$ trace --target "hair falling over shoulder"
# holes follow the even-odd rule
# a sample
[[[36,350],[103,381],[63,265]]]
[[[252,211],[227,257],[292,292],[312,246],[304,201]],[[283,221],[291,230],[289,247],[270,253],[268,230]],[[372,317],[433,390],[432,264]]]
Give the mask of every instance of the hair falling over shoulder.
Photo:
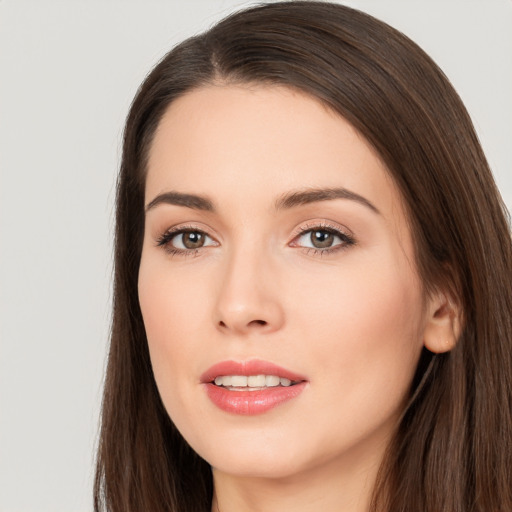
[[[144,177],[148,150],[160,119],[172,100],[201,85],[218,82],[278,84],[296,88],[316,98],[350,122],[378,151],[403,197],[411,223],[418,266],[427,293],[443,285],[463,310],[462,333],[456,347],[446,354],[432,354],[425,349],[411,387],[411,397],[381,467],[371,509],[376,512],[507,512],[512,510],[512,248],[509,219],[465,107],[443,73],[421,49],[401,33],[366,14],[344,6],[324,2],[290,1],[258,6],[231,15],[200,36],[186,40],[167,54],[148,76],[137,93],[127,119],[117,191],[113,320],[104,393],[95,485],[95,511],[124,512],[207,512],[211,509],[212,479],[210,468],[185,442],[163,408],[153,376],[138,298],[137,283],[144,227]]]

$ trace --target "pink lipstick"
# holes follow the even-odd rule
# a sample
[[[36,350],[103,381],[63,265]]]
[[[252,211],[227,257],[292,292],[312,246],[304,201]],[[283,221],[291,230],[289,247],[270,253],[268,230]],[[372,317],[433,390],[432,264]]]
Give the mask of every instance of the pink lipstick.
[[[244,415],[252,415],[261,414],[300,395],[304,389],[307,381],[304,376],[295,373],[269,362],[258,360],[251,360],[246,362],[226,361],[216,364],[203,373],[201,380],[204,386],[208,397],[218,408],[230,413]]]

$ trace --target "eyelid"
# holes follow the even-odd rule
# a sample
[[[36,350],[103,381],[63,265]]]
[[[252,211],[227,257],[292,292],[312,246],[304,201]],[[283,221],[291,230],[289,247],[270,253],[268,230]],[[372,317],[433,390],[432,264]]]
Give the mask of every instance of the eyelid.
[[[349,238],[353,239],[354,237],[353,233],[346,227],[339,224],[329,221],[325,220],[316,220],[310,221],[297,227],[292,235],[293,239],[309,231],[316,230],[321,231],[319,230],[331,231],[345,236]]]
[[[209,227],[206,229],[194,224],[178,224],[167,229],[160,235],[156,236],[155,243],[157,247],[161,247],[168,251],[171,254],[177,254],[187,256],[185,255],[196,254],[201,249],[205,247],[216,246],[220,245],[217,239],[210,234],[211,229]],[[170,243],[175,237],[188,232],[195,232],[203,234],[203,235],[216,243],[211,244],[195,249],[180,249],[172,246]]]
[[[184,232],[199,232],[204,234],[218,242],[216,235],[212,235],[213,229],[208,226],[202,226],[198,224],[187,223],[185,224],[178,224],[162,230],[160,234],[156,236],[157,239],[161,238],[166,235],[173,235],[178,234]]]
[[[307,253],[317,255],[317,254],[324,255],[332,254],[345,249],[356,244],[356,241],[354,236],[350,230],[344,226],[332,223],[325,220],[310,221],[305,225],[301,225],[294,231],[293,238],[289,244],[293,247],[297,247],[301,248]],[[338,237],[343,242],[331,247],[323,248],[308,247],[296,243],[297,239],[310,232],[314,232],[315,231],[326,231]]]
[[[295,229],[291,241],[287,243],[289,246],[301,248],[310,253],[326,255],[346,248],[352,245],[355,245],[356,241],[351,231],[347,227],[322,219],[310,221],[301,225]],[[216,237],[210,234],[212,230],[208,227],[205,229],[195,224],[179,224],[169,228],[156,238],[156,246],[163,248],[172,255],[180,255],[185,256],[196,255],[205,248],[213,246],[219,246],[220,244]],[[326,231],[331,233],[341,239],[342,243],[330,247],[322,248],[317,248],[300,245],[295,243],[297,239],[309,232],[314,231]],[[195,249],[181,249],[172,246],[170,242],[177,236],[187,232],[197,232],[202,234],[214,242],[213,244],[204,245]]]

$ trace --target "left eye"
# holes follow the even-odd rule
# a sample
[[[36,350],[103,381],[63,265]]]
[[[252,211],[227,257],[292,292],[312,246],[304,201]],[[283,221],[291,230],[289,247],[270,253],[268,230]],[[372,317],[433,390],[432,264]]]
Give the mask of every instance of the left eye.
[[[333,230],[321,229],[311,229],[299,236],[297,244],[303,247],[318,249],[329,249],[342,244],[348,242],[347,236]]]

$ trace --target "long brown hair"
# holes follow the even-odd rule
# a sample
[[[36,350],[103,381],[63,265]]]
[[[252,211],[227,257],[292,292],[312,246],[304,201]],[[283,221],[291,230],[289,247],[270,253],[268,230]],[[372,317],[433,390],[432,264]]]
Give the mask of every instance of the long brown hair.
[[[383,462],[374,494],[373,510],[395,512],[479,512],[512,510],[512,245],[507,214],[465,108],[443,73],[419,47],[394,29],[364,13],[336,4],[320,2],[294,1],[263,5],[233,14],[202,35],[186,40],[165,56],[140,87],[127,119],[117,195],[113,326],[104,395],[95,487],[95,511],[205,512],[211,510],[212,478],[208,464],[194,453],[175,428],[162,405],[152,373],[137,291],[137,282],[144,227],[144,181],[146,161],[153,134],[167,106],[179,96],[200,86],[218,82],[249,82],[286,85],[308,93],[348,120],[379,152],[401,192],[407,208],[414,240],[418,267],[427,291],[439,286],[449,289],[463,310],[463,331],[456,347],[450,353],[434,355],[424,349],[411,390],[411,399]]]

